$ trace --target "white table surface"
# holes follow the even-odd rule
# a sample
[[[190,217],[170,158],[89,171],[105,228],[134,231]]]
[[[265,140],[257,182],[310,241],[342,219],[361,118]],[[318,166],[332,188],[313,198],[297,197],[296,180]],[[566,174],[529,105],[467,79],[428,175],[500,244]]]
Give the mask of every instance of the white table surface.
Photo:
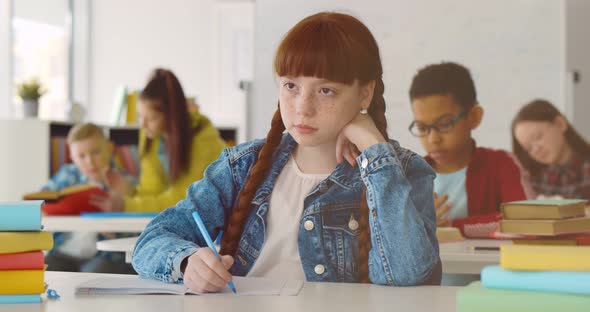
[[[422,286],[418,287],[390,287],[360,284],[328,283],[306,283],[298,296],[240,296],[230,295],[226,296],[158,295],[75,296],[75,286],[92,278],[108,276],[108,274],[56,272],[46,272],[45,281],[60,294],[61,298],[57,300],[44,299],[42,304],[24,304],[0,305],[0,311],[21,312],[39,311],[50,312],[130,312],[135,311],[152,312],[199,311],[212,311],[216,312],[235,311],[243,312],[248,311],[266,312],[317,311],[359,312],[370,311],[432,311],[455,312],[456,293],[459,287]]]
[[[512,244],[511,240],[466,240],[461,242],[443,243],[440,244],[440,255],[443,267],[443,273],[452,274],[479,274],[484,267],[490,265],[498,265],[500,260],[499,250],[475,250],[475,246],[482,247],[498,247],[503,244]],[[109,240],[105,240],[97,242],[97,249],[102,251],[121,252],[125,253],[126,262],[130,263],[133,250],[138,237],[125,238]]]
[[[85,218],[77,216],[43,216],[42,219],[44,230],[54,232],[106,232],[129,233],[140,233],[153,218]]]
[[[500,255],[499,250],[475,250],[475,247],[498,247],[504,244],[512,244],[511,240],[465,240],[465,241],[446,243],[440,243],[440,256],[443,267],[443,273],[452,274],[480,274],[483,267],[490,265],[498,265],[500,262]]]

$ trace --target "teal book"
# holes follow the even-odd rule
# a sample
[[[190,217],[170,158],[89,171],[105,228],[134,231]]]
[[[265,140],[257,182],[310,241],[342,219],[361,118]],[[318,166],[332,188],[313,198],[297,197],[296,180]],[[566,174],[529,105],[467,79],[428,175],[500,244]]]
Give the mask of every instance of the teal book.
[[[24,295],[0,295],[0,304],[10,304],[31,303],[41,303],[41,295],[39,294],[28,294]]]
[[[481,282],[485,288],[522,290],[557,293],[564,293],[584,295],[590,295],[590,272],[560,271],[515,271],[502,269],[500,266],[488,266],[483,269],[481,273]]]
[[[0,202],[0,231],[38,231],[42,229],[41,222],[41,207],[45,201],[42,200],[33,200],[29,201],[5,202]]]
[[[585,312],[589,311],[590,303],[590,296],[585,296],[565,294],[549,293],[509,290],[492,289],[484,288],[478,280],[463,288],[458,291],[456,300],[457,312],[471,312],[475,311],[480,312],[517,311],[552,312],[558,311],[577,312]]]

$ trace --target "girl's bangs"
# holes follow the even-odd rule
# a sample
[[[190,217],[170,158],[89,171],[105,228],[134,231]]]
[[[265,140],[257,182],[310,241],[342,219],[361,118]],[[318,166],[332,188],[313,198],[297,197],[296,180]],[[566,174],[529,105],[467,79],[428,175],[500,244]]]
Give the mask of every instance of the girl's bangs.
[[[275,59],[275,71],[278,76],[298,77],[302,76],[315,77],[347,84],[351,84],[357,79],[364,80],[360,71],[360,65],[365,58],[357,45],[353,45],[342,29],[319,20],[318,21],[294,27],[286,36],[279,47]]]

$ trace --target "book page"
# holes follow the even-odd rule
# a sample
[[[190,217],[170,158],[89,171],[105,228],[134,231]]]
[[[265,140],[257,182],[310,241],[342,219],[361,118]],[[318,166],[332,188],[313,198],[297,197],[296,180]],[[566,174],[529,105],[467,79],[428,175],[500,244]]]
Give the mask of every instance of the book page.
[[[140,294],[184,294],[187,289],[183,284],[171,284],[158,281],[155,280],[143,279],[135,275],[127,275],[129,276],[111,277],[103,277],[90,280],[81,284],[76,287],[76,293],[81,294],[96,295],[105,294],[114,295],[119,294],[123,295]]]
[[[244,277],[234,276],[233,281],[237,291],[235,295],[227,285],[226,286],[221,293],[209,293],[204,295],[224,295],[255,296],[297,296],[303,285],[303,281],[293,280],[272,279],[268,278]],[[199,293],[188,290],[188,293],[203,295]]]
[[[153,280],[144,279],[134,275],[114,277],[104,277],[90,280],[81,284],[76,287],[76,294],[97,295],[115,295],[152,294],[188,294],[213,296],[226,295],[234,295],[227,285],[224,290],[219,293],[209,293],[203,294],[191,291],[183,284],[171,284]],[[298,294],[303,285],[303,281],[245,277],[239,277],[235,276],[234,281],[237,291],[237,295],[244,296],[294,296]]]

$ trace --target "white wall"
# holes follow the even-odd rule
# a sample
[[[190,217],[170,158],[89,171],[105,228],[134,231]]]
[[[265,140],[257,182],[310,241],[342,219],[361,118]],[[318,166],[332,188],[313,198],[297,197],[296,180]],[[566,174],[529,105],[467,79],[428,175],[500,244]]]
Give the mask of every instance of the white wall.
[[[91,5],[91,15],[90,19],[91,39],[90,113],[91,120],[101,123],[109,123],[116,90],[119,85],[125,84],[132,88],[141,89],[147,81],[152,69],[159,66],[171,69],[179,78],[188,97],[197,95],[203,111],[210,115],[216,110],[214,106],[218,100],[216,68],[217,63],[216,18],[214,0],[170,0],[166,1],[154,0],[92,0]]]
[[[75,0],[73,6],[72,61],[72,67],[71,71],[72,75],[72,93],[73,101],[79,103],[85,107],[89,107],[90,57],[90,38],[91,34],[90,27],[90,0]]]
[[[398,140],[405,146],[419,152],[423,151],[418,141],[406,129],[412,119],[407,92],[413,76],[417,70],[427,64],[444,60],[460,62],[469,67],[475,79],[479,100],[485,110],[483,125],[474,134],[480,145],[510,149],[509,123],[521,105],[533,98],[540,97],[547,98],[563,109],[563,78],[565,70],[563,39],[564,27],[562,2],[550,0],[498,0],[494,1],[454,0],[445,1],[423,0],[406,1],[350,0],[299,1],[295,0],[258,0],[256,4],[255,61],[255,78],[253,88],[253,105],[249,108],[249,138],[264,137],[269,128],[271,118],[276,106],[277,93],[271,66],[275,49],[285,32],[303,17],[324,10],[352,13],[368,25],[379,43],[384,69],[385,94],[390,136]]]
[[[580,81],[571,85],[573,93],[571,94],[573,102],[569,116],[571,118],[575,128],[590,141],[590,123],[587,121],[590,116],[590,36],[587,34],[590,29],[590,1],[586,0],[566,0],[566,34],[567,70],[576,71],[580,74]]]

